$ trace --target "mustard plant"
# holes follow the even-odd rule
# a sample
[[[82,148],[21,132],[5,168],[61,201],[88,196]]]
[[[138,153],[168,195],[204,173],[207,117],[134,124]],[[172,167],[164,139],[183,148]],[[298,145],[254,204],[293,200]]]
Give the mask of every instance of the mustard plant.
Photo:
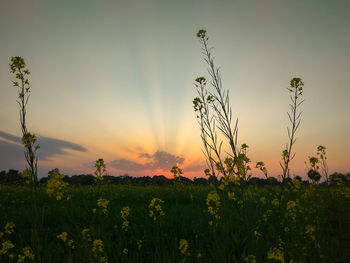
[[[103,159],[102,158],[98,158],[100,159],[96,160],[95,165],[94,165],[96,169],[94,173],[96,176],[95,182],[99,184],[103,182],[103,175],[106,170],[106,166]]]
[[[201,137],[204,147],[202,151],[206,158],[207,166],[211,169],[204,171],[206,175],[215,177],[216,173],[215,170],[216,166],[223,167],[223,162],[220,155],[221,153],[222,140],[219,146],[218,145],[215,118],[211,114],[209,105],[213,102],[213,98],[210,94],[209,96],[206,87],[206,79],[203,77],[198,77],[195,84],[199,97],[196,97],[193,101],[193,105],[196,113],[198,111],[197,119],[200,126],[201,132]]]
[[[181,178],[180,177],[183,173],[182,169],[181,169],[177,166],[173,166],[171,170],[171,172],[173,175],[174,181],[174,185],[178,182],[180,183],[181,182]]]
[[[220,72],[220,68],[215,65],[214,61],[214,57],[212,53],[213,47],[210,47],[208,42],[209,38],[206,34],[206,30],[202,29],[198,31],[197,36],[199,40],[202,47],[202,52],[205,62],[209,65],[208,72],[211,76],[211,80],[210,85],[214,88],[214,92],[210,92],[209,94],[211,97],[211,105],[215,112],[215,118],[218,123],[218,128],[229,141],[233,156],[238,156],[237,142],[238,122],[237,118],[235,126],[233,129],[231,124],[232,116],[232,110],[230,106],[229,94],[229,90],[223,90]]]
[[[205,77],[198,77],[195,84],[199,96],[193,100],[194,109],[198,113],[197,117],[199,120],[198,122],[201,128],[201,137],[204,147],[203,154],[204,152],[209,170],[205,170],[205,175],[210,175],[210,171],[212,176],[215,177],[220,174],[224,177],[231,176],[237,176],[245,180],[249,179],[248,171],[252,168],[247,164],[251,161],[247,156],[248,145],[244,144],[240,150],[237,145],[238,125],[238,117],[233,127],[232,124],[232,110],[230,105],[229,90],[222,89],[222,84],[220,72],[220,68],[215,65],[214,61],[214,57],[212,53],[213,47],[209,47],[209,39],[204,28],[198,31],[197,36],[201,45],[202,52],[204,59],[208,66],[208,72],[211,78],[210,83],[213,91],[208,90]],[[231,151],[227,152],[228,156],[224,160],[221,155],[222,141],[218,142],[216,127],[220,130],[223,136],[228,140]],[[215,171],[219,172],[216,176]]]
[[[326,151],[326,147],[319,145],[317,148],[317,155],[319,156],[321,167],[322,172],[324,177],[325,177],[327,185],[329,184],[328,169],[327,160]]]
[[[290,122],[290,126],[291,127],[287,126],[288,137],[289,139],[285,149],[282,152],[282,162],[279,163],[282,169],[282,178],[283,184],[287,178],[290,178],[290,170],[289,165],[291,161],[295,158],[295,153],[292,153],[292,147],[295,143],[296,140],[295,135],[301,121],[301,116],[302,112],[299,111],[299,107],[305,100],[300,101],[300,97],[302,96],[303,92],[304,83],[302,82],[301,78],[293,78],[290,82],[290,87],[286,89],[290,92],[290,98],[291,102],[290,107],[290,112],[287,112],[288,117]]]
[[[33,185],[37,185],[38,180],[37,175],[37,169],[38,157],[36,153],[40,146],[36,144],[37,139],[36,135],[29,132],[27,128],[26,117],[27,113],[26,108],[30,95],[30,91],[31,87],[28,77],[30,73],[28,69],[23,58],[18,56],[14,56],[16,57],[11,57],[10,72],[15,75],[15,81],[12,81],[14,87],[19,88],[18,98],[17,102],[20,107],[20,121],[22,133],[22,142],[25,147],[25,158],[27,163],[26,168],[29,172],[30,180]]]

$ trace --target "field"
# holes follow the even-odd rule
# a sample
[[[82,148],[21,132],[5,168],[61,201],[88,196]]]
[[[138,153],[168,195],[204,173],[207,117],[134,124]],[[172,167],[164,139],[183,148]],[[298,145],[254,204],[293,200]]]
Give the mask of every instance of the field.
[[[171,262],[350,262],[350,189],[340,184],[331,188],[320,188],[315,185],[301,186],[294,180],[287,188],[273,187],[260,188],[231,185],[200,187],[178,185],[163,187],[114,186],[110,185],[69,187],[65,190],[49,196],[43,186],[35,189],[25,186],[0,186],[0,262]]]

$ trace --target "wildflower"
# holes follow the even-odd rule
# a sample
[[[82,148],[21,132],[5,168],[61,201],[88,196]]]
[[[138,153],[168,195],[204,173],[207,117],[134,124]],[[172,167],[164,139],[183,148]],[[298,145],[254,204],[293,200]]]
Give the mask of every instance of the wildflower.
[[[98,252],[103,253],[103,242],[104,241],[100,240],[97,239],[93,241],[92,250],[92,252]]]
[[[261,235],[258,231],[254,230],[254,234],[255,238],[259,239],[261,236]]]
[[[64,242],[68,241],[67,240],[68,235],[67,232],[62,232],[61,234],[57,235],[57,238],[60,239]]]
[[[101,198],[99,200],[98,198],[97,205],[98,207],[102,208],[102,213],[107,214],[108,212],[107,208],[109,203],[109,201],[105,199]]]
[[[203,257],[204,256],[200,253],[198,253],[196,257],[198,258],[198,259]]]
[[[124,207],[121,211],[121,216],[123,220],[122,227],[122,229],[126,231],[129,224],[129,220],[128,222],[127,217],[128,217],[130,212],[130,208],[128,206]]]
[[[158,198],[153,198],[150,203],[149,206],[149,216],[153,218],[153,220],[156,220],[157,218],[157,216],[164,216],[165,214],[162,209],[161,205],[164,201]]]
[[[14,232],[14,230],[15,224],[13,222],[9,222],[5,225],[4,230],[5,234],[10,235]]]
[[[219,207],[221,206],[220,199],[219,195],[214,191],[213,191],[209,193],[206,200],[206,205],[208,206],[208,210],[210,215],[215,216],[213,217],[217,220],[221,219],[220,218],[219,214],[218,216]],[[211,225],[213,224],[208,223]]]
[[[21,263],[25,261],[25,256],[21,254],[18,255],[17,263]]]
[[[206,83],[206,78],[204,77],[197,77],[195,81],[200,84],[201,84],[205,85]]]
[[[31,248],[28,246],[23,248],[22,247],[22,252],[24,256],[31,260],[34,260],[34,256],[35,257],[33,253],[32,252]]]
[[[264,204],[266,203],[266,198],[265,197],[261,197],[260,200],[261,203]]]
[[[0,255],[4,255],[7,254],[8,250],[12,249],[13,247],[14,249],[14,245],[11,241],[7,240],[8,241],[4,241],[2,244],[2,246],[0,250]]]
[[[109,202],[108,200],[101,198],[99,200],[98,198],[97,205],[99,207],[101,207],[107,209]]]
[[[90,231],[87,227],[86,229],[83,229],[82,232],[83,239],[88,241],[91,242],[91,236],[89,232]]]
[[[137,245],[139,251],[142,247],[143,243],[143,241],[142,240],[137,240]]]
[[[179,249],[182,255],[183,253],[183,256],[186,252],[188,248],[188,243],[185,239],[181,239],[179,243]]]
[[[106,257],[101,257],[100,259],[100,263],[108,263],[108,261]]]
[[[279,204],[279,200],[275,198],[272,202],[272,205],[276,206],[276,208]]]
[[[205,38],[206,34],[206,30],[202,29],[200,29],[197,33],[197,37],[202,38],[202,39]]]
[[[93,214],[97,213],[96,212],[96,209],[92,209]]]
[[[312,240],[314,241],[315,239],[314,233],[315,231],[315,227],[311,225],[307,225],[305,229],[305,234],[309,235]]]
[[[19,253],[18,256],[17,263],[19,263],[24,262],[27,257],[30,260],[34,260],[35,257],[33,253],[32,252],[31,248],[27,246],[27,247],[22,248],[20,255]]]
[[[225,188],[224,184],[222,184],[218,187],[220,190],[224,190],[224,186]]]
[[[244,258],[244,262],[252,263],[256,263],[256,257],[253,255],[249,255]]]
[[[270,248],[270,249],[267,254],[267,258],[270,259],[274,259],[283,263],[284,263],[284,253],[282,249],[274,247],[275,248]]]
[[[123,254],[127,255],[128,253],[128,249],[126,248],[124,248],[122,252]]]
[[[70,248],[75,249],[74,241],[71,239],[67,241],[67,244]]]
[[[236,200],[235,196],[233,192],[228,192],[228,199],[231,200]]]
[[[60,174],[59,172],[55,171],[52,175],[52,177],[48,180],[46,188],[46,193],[50,196],[55,196],[56,198],[56,200],[61,200],[63,196],[64,189],[68,186],[68,183],[63,181],[64,175]]]

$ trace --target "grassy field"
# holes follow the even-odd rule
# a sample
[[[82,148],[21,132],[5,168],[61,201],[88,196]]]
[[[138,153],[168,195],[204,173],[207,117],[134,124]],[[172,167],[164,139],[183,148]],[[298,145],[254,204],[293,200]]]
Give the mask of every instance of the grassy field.
[[[297,185],[290,186],[281,193],[281,188],[268,187],[264,189],[222,186],[218,188],[185,186],[178,185],[171,187],[99,186],[89,187],[69,187],[63,192],[63,196],[48,196],[44,187],[35,190],[25,186],[0,187],[0,262],[350,262],[350,189],[341,186],[328,189],[321,189],[312,185],[301,188]]]

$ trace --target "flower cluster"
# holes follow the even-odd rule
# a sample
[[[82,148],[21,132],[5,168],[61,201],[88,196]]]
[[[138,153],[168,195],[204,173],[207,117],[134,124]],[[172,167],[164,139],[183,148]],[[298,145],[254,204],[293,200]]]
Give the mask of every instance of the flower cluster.
[[[279,247],[280,248],[273,247],[272,249],[271,247],[267,254],[267,258],[269,259],[273,259],[277,261],[279,261],[283,263],[285,262],[284,259],[284,253],[283,248]]]
[[[150,203],[149,206],[149,215],[154,221],[158,218],[156,217],[164,216],[165,214],[162,209],[161,204],[165,202],[164,201],[158,198],[153,198]]]
[[[57,200],[61,200],[63,196],[65,188],[67,188],[68,184],[68,183],[63,181],[64,175],[60,174],[59,172],[55,171],[52,175],[50,179],[48,180],[46,188],[46,193],[50,196],[55,196]]]
[[[123,207],[121,211],[121,216],[123,220],[122,227],[123,230],[127,231],[127,229],[129,225],[128,217],[130,212],[130,208],[127,206],[125,207]]]
[[[206,204],[208,207],[209,214],[215,218],[215,220],[219,220],[220,218],[219,214],[218,216],[219,207],[221,206],[220,199],[220,198],[216,191],[213,191],[209,193],[206,200]],[[213,221],[209,221],[209,224],[212,225],[213,223]]]
[[[97,201],[97,206],[102,209],[102,213],[106,214],[108,213],[108,209],[107,209],[109,202],[110,201],[102,198],[99,198]]]
[[[23,248],[22,248],[21,252],[18,256],[18,258],[17,262],[19,263],[24,262],[26,258],[33,261],[35,257],[33,253],[31,248],[28,246]]]
[[[206,36],[206,30],[202,29],[200,29],[197,33],[197,37],[204,39]]]
[[[62,232],[61,234],[57,235],[57,238],[63,241],[63,243],[64,243],[69,247],[72,249],[75,249],[74,241],[72,239],[68,239],[68,233],[66,232]]]

